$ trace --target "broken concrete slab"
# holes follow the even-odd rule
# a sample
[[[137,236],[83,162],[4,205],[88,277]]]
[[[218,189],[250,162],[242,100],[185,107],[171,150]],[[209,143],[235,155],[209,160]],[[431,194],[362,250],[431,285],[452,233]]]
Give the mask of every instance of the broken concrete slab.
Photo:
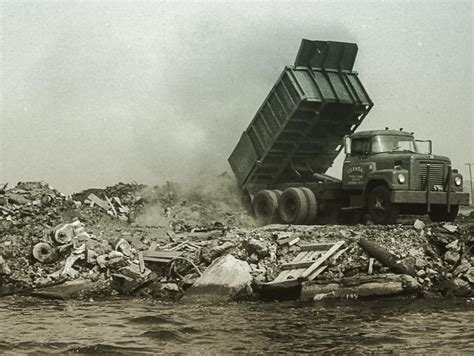
[[[86,198],[95,204],[99,206],[103,209],[107,211],[110,209],[110,206],[108,202],[99,198],[99,197],[92,193]]]
[[[413,225],[413,227],[417,230],[423,230],[424,226],[425,228],[425,222],[424,224],[421,220],[417,219],[416,219]]]
[[[242,299],[248,298],[252,294],[251,281],[252,283],[251,269],[248,263],[238,259],[228,254],[217,259],[206,269],[201,277],[197,279],[193,286],[188,290],[182,299],[185,302],[219,302]]]

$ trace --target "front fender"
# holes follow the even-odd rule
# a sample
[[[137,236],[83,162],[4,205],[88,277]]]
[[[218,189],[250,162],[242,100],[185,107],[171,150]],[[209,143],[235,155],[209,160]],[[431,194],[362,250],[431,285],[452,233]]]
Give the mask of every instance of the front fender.
[[[400,170],[388,169],[386,170],[379,170],[371,172],[367,175],[367,180],[364,186],[363,194],[365,200],[367,197],[369,192],[374,186],[378,185],[383,184],[387,185],[389,189],[394,190],[409,190],[409,179],[408,170]],[[405,179],[404,183],[399,182],[398,178],[400,174],[404,175]]]

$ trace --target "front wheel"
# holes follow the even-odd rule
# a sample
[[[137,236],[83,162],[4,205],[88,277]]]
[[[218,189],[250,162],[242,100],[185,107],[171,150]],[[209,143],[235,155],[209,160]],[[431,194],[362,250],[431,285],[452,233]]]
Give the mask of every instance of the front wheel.
[[[447,210],[447,206],[445,205],[432,205],[429,214],[430,219],[434,222],[453,222],[456,218],[458,214],[459,209],[459,205],[451,205],[449,213]]]
[[[369,215],[372,221],[376,224],[386,225],[395,223],[399,215],[399,206],[391,201],[390,196],[391,191],[385,186],[381,185],[376,187],[370,191],[367,203]]]

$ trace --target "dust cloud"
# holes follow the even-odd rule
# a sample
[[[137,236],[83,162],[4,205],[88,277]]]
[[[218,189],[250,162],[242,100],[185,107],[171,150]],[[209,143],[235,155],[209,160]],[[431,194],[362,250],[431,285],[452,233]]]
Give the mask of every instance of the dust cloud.
[[[167,227],[178,221],[190,225],[194,224],[208,226],[216,223],[223,227],[232,222],[237,222],[242,226],[254,226],[254,221],[242,207],[239,190],[235,178],[226,173],[210,178],[200,183],[192,184],[187,183],[183,184],[168,182],[162,185],[144,188],[140,193],[146,204],[143,210],[136,216],[135,221],[138,225],[143,226]],[[175,227],[178,231],[181,227]]]

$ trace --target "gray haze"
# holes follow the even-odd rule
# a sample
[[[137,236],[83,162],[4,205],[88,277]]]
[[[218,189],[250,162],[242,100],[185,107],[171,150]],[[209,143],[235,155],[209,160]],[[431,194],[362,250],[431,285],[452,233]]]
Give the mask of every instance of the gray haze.
[[[448,155],[466,176],[465,162],[474,161],[473,136],[472,54],[473,48],[472,26],[473,14],[471,1],[397,1],[385,2],[327,1],[308,3],[260,3],[256,4],[107,2],[28,2],[8,1],[1,4],[1,56],[0,182],[15,183],[20,180],[42,180],[67,193],[89,187],[134,180],[154,185],[168,179],[186,182],[195,182],[230,169],[226,161],[241,133],[245,129],[285,65],[293,63],[301,38],[355,41],[360,47],[355,67],[376,105],[360,129],[395,128],[402,127],[434,142],[435,153]],[[331,172],[338,177],[341,163],[339,158]]]

